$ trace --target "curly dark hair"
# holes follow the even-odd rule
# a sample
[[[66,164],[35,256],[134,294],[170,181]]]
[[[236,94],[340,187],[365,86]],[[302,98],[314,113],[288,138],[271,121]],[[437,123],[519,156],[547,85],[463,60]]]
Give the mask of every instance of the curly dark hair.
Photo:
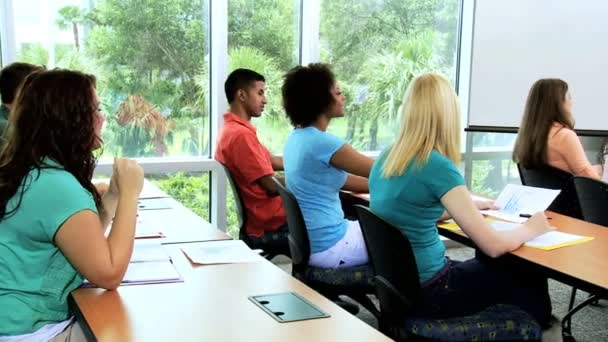
[[[288,71],[285,76],[282,88],[283,107],[289,119],[294,127],[305,127],[309,126],[317,120],[322,114],[326,112],[335,101],[331,92],[331,88],[335,85],[336,81],[335,77],[328,64],[314,63],[307,66],[297,66]]]
[[[65,170],[73,175],[83,187],[91,193],[99,209],[102,200],[91,181],[96,162],[93,151],[102,139],[96,135],[94,113],[97,109],[97,105],[94,90],[96,83],[94,76],[74,71],[57,69],[49,71],[36,71],[27,76],[15,100],[6,135],[7,141],[0,152],[0,220],[15,213],[21,204],[27,184],[21,184],[31,170],[36,169],[39,175],[41,169],[53,167],[43,163],[45,158],[49,158],[60,164]],[[19,196],[15,207],[7,211],[7,204],[13,196]]]

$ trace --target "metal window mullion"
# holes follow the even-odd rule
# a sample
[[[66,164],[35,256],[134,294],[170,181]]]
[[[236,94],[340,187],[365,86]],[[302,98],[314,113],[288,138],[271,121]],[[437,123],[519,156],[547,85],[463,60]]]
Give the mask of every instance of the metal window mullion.
[[[319,61],[319,37],[321,4],[321,0],[302,0],[301,4],[300,23],[300,64],[306,64]]]
[[[223,85],[228,73],[228,0],[209,0],[209,29],[208,36],[210,40],[210,56],[209,60],[210,76],[210,120],[211,134],[210,145],[211,157],[215,152],[215,148],[217,139],[222,126],[222,115],[226,110],[227,106],[225,96],[223,92]],[[211,223],[215,225],[218,229],[225,231],[226,227],[226,178],[223,172],[218,168],[211,172],[210,197],[210,213]]]
[[[0,40],[2,59],[2,65],[7,65],[16,61],[16,57],[17,53],[16,48],[15,30],[13,4],[13,0],[4,0],[0,2]]]

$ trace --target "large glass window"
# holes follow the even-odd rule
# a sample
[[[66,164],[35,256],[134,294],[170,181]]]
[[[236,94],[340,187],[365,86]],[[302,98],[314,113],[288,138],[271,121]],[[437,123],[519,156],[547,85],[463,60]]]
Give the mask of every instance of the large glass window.
[[[103,0],[93,1],[71,0],[31,0],[27,1],[13,1],[16,43],[18,60],[54,67],[61,67],[79,70],[96,75],[98,79],[97,88],[106,117],[106,124],[103,134],[105,144],[103,154],[109,156],[145,157],[150,156],[209,156],[209,132],[207,52],[207,0],[150,0],[143,3],[139,0]]]
[[[406,88],[414,76],[427,71],[438,71],[451,80],[455,81],[459,10],[459,0],[322,0],[320,35],[320,61],[332,64],[342,90],[347,95],[346,118],[334,121],[330,126],[330,131],[344,138],[360,150],[375,151],[383,148],[392,141],[399,126],[399,108]]]
[[[263,116],[252,121],[257,128],[260,141],[273,153],[282,153],[283,146],[291,127],[283,111],[281,101],[281,87],[283,74],[298,63],[299,39],[299,0],[229,0],[228,7],[229,24],[228,28],[229,72],[237,68],[248,68],[263,74],[266,80],[267,102]]]

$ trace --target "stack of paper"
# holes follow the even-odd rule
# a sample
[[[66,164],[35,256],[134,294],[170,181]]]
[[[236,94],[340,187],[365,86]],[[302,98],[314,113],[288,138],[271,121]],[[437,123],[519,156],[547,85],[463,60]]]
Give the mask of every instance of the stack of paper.
[[[195,245],[184,247],[182,247],[182,250],[192,262],[200,264],[213,264],[236,263],[244,263],[257,262],[262,260],[260,256],[249,248],[242,240],[225,240],[223,241],[211,241]]]
[[[131,259],[125,275],[120,285],[124,285],[176,282],[183,281],[181,277],[175,268],[170,258],[166,253],[160,244],[135,244]]]
[[[582,243],[593,240],[593,237],[588,237],[555,231],[551,231],[541,235],[525,243],[526,246],[546,250],[551,250],[563,247]],[[495,220],[487,217],[486,219],[496,231],[507,231],[512,230],[520,226],[520,224]],[[460,227],[452,220],[448,220],[438,224],[438,227],[454,231],[462,231]]]
[[[495,202],[495,205],[500,209],[496,210],[484,210],[482,213],[507,221],[521,223],[525,222],[529,216],[539,212],[545,211],[561,191],[533,187],[520,185],[508,184],[503,190]],[[521,217],[522,214],[528,217]]]

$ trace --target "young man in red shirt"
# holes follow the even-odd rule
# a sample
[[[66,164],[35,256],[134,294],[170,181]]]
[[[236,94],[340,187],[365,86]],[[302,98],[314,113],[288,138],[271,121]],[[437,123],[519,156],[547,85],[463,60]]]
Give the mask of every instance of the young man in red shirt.
[[[258,141],[256,129],[250,122],[252,117],[260,117],[266,104],[265,91],[265,80],[263,76],[254,71],[246,69],[236,69],[228,77],[225,83],[225,92],[230,107],[229,112],[224,114],[224,123],[217,144],[215,159],[229,169],[241,194],[246,215],[246,228],[247,236],[245,241],[250,247],[262,249],[270,253],[289,255],[289,249],[287,235],[286,215],[275,184],[272,179],[275,171],[283,170],[283,162],[282,157],[273,155]]]

